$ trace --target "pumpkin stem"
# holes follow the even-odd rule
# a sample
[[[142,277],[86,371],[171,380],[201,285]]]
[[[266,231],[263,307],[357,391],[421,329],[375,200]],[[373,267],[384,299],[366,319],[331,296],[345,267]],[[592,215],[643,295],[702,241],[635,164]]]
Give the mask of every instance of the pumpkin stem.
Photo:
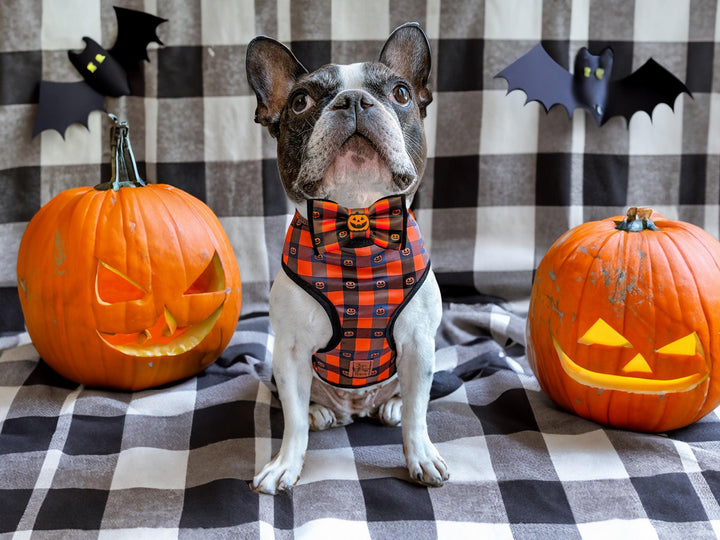
[[[640,232],[644,230],[651,230],[655,231],[659,230],[650,218],[653,212],[652,208],[634,207],[628,208],[626,218],[622,221],[616,222],[616,229],[619,230],[629,232]]]
[[[129,133],[129,125],[127,121],[120,121],[116,115],[108,114],[114,124],[110,129],[111,159],[111,180],[107,182],[99,184],[94,188],[97,190],[106,190],[110,189],[117,191],[123,187],[141,187],[146,185],[139,173],[130,142]]]

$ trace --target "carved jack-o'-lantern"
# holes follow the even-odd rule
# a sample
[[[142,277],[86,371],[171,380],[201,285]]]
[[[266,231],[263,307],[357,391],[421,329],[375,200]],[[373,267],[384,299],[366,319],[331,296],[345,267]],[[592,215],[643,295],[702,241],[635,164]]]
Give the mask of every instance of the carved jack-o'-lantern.
[[[195,374],[217,359],[233,334],[240,309],[241,282],[233,250],[217,218],[203,202],[169,185],[146,185],[139,179],[127,138],[127,125],[118,124],[115,129],[113,173],[117,180],[113,184],[65,190],[43,206],[27,227],[18,253],[18,290],[30,337],[42,358],[61,375],[85,385],[135,390],[163,384]]]
[[[544,391],[562,407],[598,422],[624,428],[646,431],[662,431],[681,427],[696,421],[720,404],[720,376],[715,376],[714,360],[720,356],[720,243],[699,228],[686,223],[668,220],[650,210],[631,208],[626,219],[617,218],[583,224],[565,234],[552,246],[539,265],[532,293],[527,329],[529,361]]]

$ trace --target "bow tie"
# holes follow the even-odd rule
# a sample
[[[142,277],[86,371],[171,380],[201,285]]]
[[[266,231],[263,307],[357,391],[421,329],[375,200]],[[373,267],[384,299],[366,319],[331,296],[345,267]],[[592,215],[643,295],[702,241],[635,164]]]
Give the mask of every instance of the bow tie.
[[[314,248],[318,254],[339,250],[350,242],[357,239],[368,239],[384,249],[400,249],[404,246],[407,216],[404,194],[382,198],[368,208],[348,209],[330,200],[313,199],[308,201],[308,220]]]

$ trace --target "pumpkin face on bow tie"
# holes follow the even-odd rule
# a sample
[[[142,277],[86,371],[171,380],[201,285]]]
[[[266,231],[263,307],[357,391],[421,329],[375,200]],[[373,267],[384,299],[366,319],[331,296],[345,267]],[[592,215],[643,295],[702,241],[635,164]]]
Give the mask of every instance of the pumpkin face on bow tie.
[[[640,214],[632,208],[627,219],[615,218],[583,224],[565,234],[550,248],[537,269],[527,322],[528,358],[542,388],[561,407],[602,424],[643,431],[664,431],[685,426],[701,418],[720,404],[720,378],[714,364],[720,356],[720,243],[701,229],[690,224],[666,219],[658,214]]]
[[[369,220],[367,215],[363,213],[357,213],[351,214],[348,218],[348,227],[350,231],[355,232],[361,232],[366,231],[369,227]]]

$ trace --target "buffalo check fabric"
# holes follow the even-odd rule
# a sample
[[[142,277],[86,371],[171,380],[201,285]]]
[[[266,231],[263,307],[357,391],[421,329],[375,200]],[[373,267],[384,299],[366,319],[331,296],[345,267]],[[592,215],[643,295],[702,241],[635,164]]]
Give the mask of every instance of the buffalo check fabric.
[[[538,387],[523,358],[523,318],[496,305],[500,296],[522,311],[536,266],[551,243],[569,228],[584,221],[622,214],[626,206],[651,206],[668,217],[693,222],[717,237],[720,232],[720,8],[716,0],[402,0],[321,0],[116,0],[16,0],[0,3],[0,338],[4,351],[0,359],[0,537],[153,537],[321,538],[342,535],[354,538],[416,537],[421,538],[713,538],[720,535],[720,420],[715,413],[682,430],[654,436],[608,429],[557,410]],[[292,496],[266,497],[250,491],[248,481],[279,447],[283,417],[272,386],[270,354],[273,340],[266,317],[269,286],[281,267],[280,253],[292,214],[278,178],[275,141],[254,121],[255,97],[246,80],[244,58],[248,42],[259,33],[279,38],[308,68],[375,58],[391,30],[407,21],[418,21],[427,33],[434,56],[429,84],[434,96],[425,121],[429,157],[424,179],[412,205],[446,301],[438,343],[438,365],[428,417],[430,433],[453,473],[446,487],[430,490],[407,482],[399,430],[361,421],[347,427],[312,434],[303,475]],[[63,137],[52,131],[30,138],[37,107],[37,81],[79,81],[67,57],[67,49],[80,50],[85,34],[109,48],[118,30],[112,4],[150,12],[169,20],[157,29],[165,47],[151,46],[136,95],[106,100],[107,109],[130,121],[132,143],[144,179],[172,184],[204,200],[219,217],[235,249],[243,280],[243,319],[222,358],[198,376],[163,388],[133,394],[81,388],[53,374],[28,343],[16,290],[15,264],[20,237],[38,208],[64,189],[96,184],[109,176],[108,120],[98,111],[88,116],[89,129],[72,125]],[[582,110],[569,117],[561,107],[546,111],[494,75],[540,42],[561,65],[570,68],[578,48],[614,48],[616,77],[627,75],[652,57],[687,84],[692,93],[629,121],[616,117],[599,129]]]
[[[413,217],[404,217],[402,212],[395,217],[400,221],[402,242],[395,248],[381,248],[368,238],[356,239],[363,244],[357,247],[350,245],[327,252],[318,250],[316,228],[297,212],[288,231],[283,251],[283,269],[288,276],[318,301],[325,310],[332,324],[333,335],[327,344],[313,355],[313,369],[322,380],[339,387],[365,387],[387,380],[396,373],[396,349],[393,331],[395,321],[427,277],[430,263],[418,226]],[[319,209],[317,218],[310,212],[313,221],[321,221],[323,212]],[[370,221],[381,221],[373,216]],[[334,208],[331,213],[334,222]],[[381,202],[387,204],[388,198]]]
[[[309,70],[331,62],[347,63],[375,59],[391,30],[407,21],[418,21],[428,35],[432,51],[431,88],[434,98],[425,121],[429,157],[423,182],[413,205],[446,298],[489,294],[522,304],[529,296],[533,272],[549,245],[569,228],[584,221],[622,215],[626,206],[651,206],[666,216],[696,223],[717,237],[720,232],[720,68],[717,59],[720,36],[720,11],[715,0],[611,0],[603,2],[522,0],[290,1],[218,0],[137,0],[57,2],[50,0],[15,0],[0,6],[0,182],[4,191],[0,207],[0,298],[0,330],[23,330],[23,321],[16,293],[15,263],[18,244],[26,225],[39,207],[64,188],[96,184],[109,176],[108,121],[99,111],[89,114],[89,130],[77,124],[68,128],[65,139],[51,130],[31,139],[39,80],[66,81],[79,80],[67,57],[67,49],[80,50],[84,34],[109,48],[118,30],[112,4],[143,10],[169,20],[157,28],[163,47],[151,44],[139,94],[106,101],[107,109],[130,121],[132,143],[144,179],[175,185],[206,201],[220,218],[237,252],[244,288],[243,314],[265,309],[270,284],[279,270],[278,256],[292,212],[284,197],[276,166],[276,141],[253,121],[256,99],[246,80],[244,59],[248,42],[261,33],[285,42]],[[582,109],[570,118],[561,106],[546,113],[540,103],[527,103],[523,91],[507,92],[507,82],[494,76],[540,41],[561,65],[572,70],[577,49],[587,45],[594,54],[611,45],[615,53],[614,77],[626,76],[651,57],[687,84],[694,97],[679,95],[672,109],[663,103],[650,116],[640,111],[628,122],[616,116],[600,129]]]
[[[268,496],[252,492],[248,482],[279,447],[283,417],[270,374],[272,340],[267,315],[242,318],[232,342],[220,359],[197,376],[162,388],[131,393],[101,391],[77,385],[58,376],[39,358],[25,335],[3,338],[5,349],[0,356],[0,537],[37,537],[268,538],[322,538],[344,536],[355,538],[624,538],[714,538],[720,531],[720,419],[715,413],[682,430],[656,435],[609,429],[557,409],[540,390],[522,355],[523,319],[498,305],[447,305],[438,345],[438,362],[428,414],[429,434],[451,469],[451,480],[441,489],[411,484],[404,462],[400,430],[362,419],[346,427],[311,433],[302,476],[291,495]]]

